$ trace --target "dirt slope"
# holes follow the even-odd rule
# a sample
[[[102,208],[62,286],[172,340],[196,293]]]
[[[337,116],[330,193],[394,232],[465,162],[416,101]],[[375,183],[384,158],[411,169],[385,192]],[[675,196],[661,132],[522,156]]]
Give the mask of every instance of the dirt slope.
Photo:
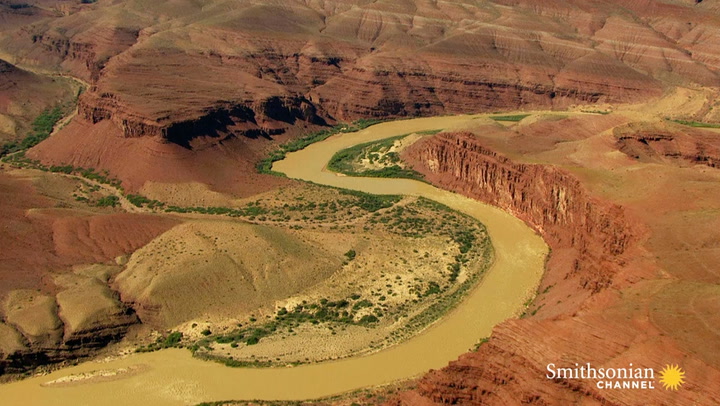
[[[33,184],[33,178],[0,173],[0,190],[2,205],[0,212],[0,223],[4,231],[0,236],[0,240],[5,248],[0,253],[0,277],[3,282],[0,286],[0,298],[13,289],[36,289],[45,287],[47,292],[55,292],[54,283],[47,278],[47,272],[64,272],[74,265],[114,261],[117,256],[131,253],[148,242],[157,235],[177,224],[176,220],[154,216],[125,214],[126,213],[104,214],[81,212],[69,209],[52,208],[58,201],[41,194]]]
[[[10,141],[21,139],[31,130],[31,124],[44,110],[70,103],[74,96],[73,87],[68,79],[51,78],[25,71],[5,61],[0,58],[0,144]]]

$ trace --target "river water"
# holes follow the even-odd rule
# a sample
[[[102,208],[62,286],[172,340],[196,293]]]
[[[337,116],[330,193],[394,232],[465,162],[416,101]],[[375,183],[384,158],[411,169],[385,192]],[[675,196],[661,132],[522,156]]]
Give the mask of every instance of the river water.
[[[423,196],[475,217],[487,227],[495,252],[495,261],[476,288],[453,310],[422,333],[388,349],[369,355],[311,365],[283,368],[251,369],[228,368],[219,364],[194,359],[188,350],[174,349],[132,355],[107,361],[86,362],[74,367],[65,368],[50,374],[0,386],[0,404],[98,406],[143,405],[162,406],[195,404],[200,402],[236,399],[291,400],[318,398],[417,376],[431,369],[441,368],[473,347],[481,338],[489,336],[495,325],[522,312],[524,303],[534,294],[544,270],[544,260],[548,250],[543,240],[521,221],[505,212],[493,207],[421,182],[407,180],[345,177],[324,170],[325,165],[336,151],[361,143],[417,131],[462,127],[472,121],[472,115],[405,120],[380,124],[356,133],[342,134],[288,155],[286,159],[275,164],[273,169],[291,177],[328,185],[378,194],[402,194]],[[66,376],[102,370],[122,372],[122,368],[135,368],[133,372],[105,378],[82,381],[67,385],[42,385]]]

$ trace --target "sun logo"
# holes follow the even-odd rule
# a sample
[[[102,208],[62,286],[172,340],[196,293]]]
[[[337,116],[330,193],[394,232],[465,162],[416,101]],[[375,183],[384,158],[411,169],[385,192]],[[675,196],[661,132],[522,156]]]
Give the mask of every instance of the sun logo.
[[[666,390],[676,390],[684,383],[685,383],[684,379],[685,373],[678,365],[666,365],[664,369],[660,373],[660,382]]]

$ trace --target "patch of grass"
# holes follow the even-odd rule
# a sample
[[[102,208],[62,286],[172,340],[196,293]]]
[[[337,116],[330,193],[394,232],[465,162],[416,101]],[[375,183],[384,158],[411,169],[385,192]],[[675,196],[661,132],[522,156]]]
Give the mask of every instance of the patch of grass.
[[[527,117],[531,115],[529,114],[517,114],[515,115],[508,115],[490,116],[490,120],[491,119],[495,121],[512,122],[518,122]]]
[[[287,153],[301,150],[314,143],[322,141],[337,133],[347,133],[356,132],[383,121],[379,120],[369,119],[362,119],[356,121],[351,124],[338,124],[331,128],[323,130],[289,141],[270,153],[269,156],[263,159],[256,164],[256,169],[259,173],[268,174],[279,176],[286,176],[283,174],[272,170],[272,166],[274,162],[284,159]]]
[[[692,127],[701,128],[720,128],[720,123],[710,123],[694,121],[682,120],[670,120],[676,123]]]

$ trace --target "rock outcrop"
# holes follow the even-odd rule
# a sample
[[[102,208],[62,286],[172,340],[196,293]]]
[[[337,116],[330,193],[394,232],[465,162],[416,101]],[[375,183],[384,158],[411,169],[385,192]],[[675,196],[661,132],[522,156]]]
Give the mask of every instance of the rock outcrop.
[[[0,242],[5,248],[0,253],[0,366],[0,374],[23,373],[37,367],[94,354],[100,349],[124,336],[128,327],[139,321],[133,311],[118,300],[118,295],[108,288],[109,275],[120,270],[114,265],[116,257],[132,253],[160,234],[178,224],[177,220],[150,215],[116,214],[90,214],[86,211],[52,208],[56,201],[26,179],[21,179],[3,172],[0,176],[0,188],[2,195],[0,214],[0,228],[13,231],[0,234]],[[88,267],[82,265],[99,263],[107,264]]]
[[[633,234],[624,220],[623,210],[618,206],[605,203],[591,197],[574,177],[559,169],[540,165],[517,164],[483,146],[481,141],[471,133],[442,133],[434,137],[421,140],[406,151],[406,159],[430,181],[446,189],[453,190],[507,210],[533,227],[543,236],[554,252],[563,252],[552,256],[551,265],[564,269],[563,279],[574,279],[584,288],[596,293],[609,285],[628,245],[632,242]]]
[[[74,276],[75,284],[59,292],[55,298],[29,290],[17,290],[10,292],[4,307],[5,323],[0,323],[0,376],[6,373],[22,373],[34,368],[90,355],[111,343],[123,338],[129,326],[136,324],[138,320],[133,311],[118,301],[115,295],[106,284],[95,278]]]
[[[298,121],[324,126],[325,121],[317,115],[315,106],[302,97],[284,97],[272,96],[256,101],[250,100],[245,103],[236,104],[228,102],[210,106],[203,111],[195,112],[191,116],[176,121],[170,118],[155,120],[127,111],[118,98],[110,94],[89,93],[81,96],[78,107],[80,116],[94,124],[104,120],[112,120],[121,130],[123,136],[128,138],[141,137],[155,137],[166,142],[171,142],[189,148],[194,138],[205,137],[216,138],[222,140],[232,135],[240,135],[252,138],[261,136],[268,138],[283,132]]]
[[[617,140],[619,150],[635,159],[647,162],[661,162],[665,160],[682,164],[700,164],[715,168],[720,167],[720,144],[717,133],[705,130],[684,127],[680,133],[677,128],[673,131],[665,126],[648,126],[630,125],[625,127],[615,129],[614,133]]]
[[[102,348],[109,342],[118,340],[124,336],[126,331],[129,326],[139,321],[132,309],[127,307],[118,300],[118,295],[110,290],[106,283],[94,278],[81,278],[76,283],[56,295],[59,310],[58,315],[63,322],[64,326],[63,344],[69,348],[82,349]]]
[[[716,220],[704,214],[717,209],[717,178],[718,174],[711,169],[674,161],[640,163],[617,154],[618,136],[627,126],[619,119],[615,136],[600,125],[604,146],[595,152],[597,160],[585,163],[596,168],[590,171],[581,161],[569,161],[567,151],[554,149],[574,139],[558,137],[554,146],[527,150],[544,165],[520,163],[495,152],[486,145],[499,141],[491,131],[477,131],[486,136],[463,133],[444,133],[419,141],[404,152],[406,159],[436,185],[503,207],[523,219],[541,233],[552,249],[537,297],[523,318],[503,322],[494,328],[492,336],[475,351],[463,355],[443,369],[429,372],[417,382],[416,389],[391,396],[388,405],[481,404],[495,405],[518,404],[599,404],[622,405],[659,404],[713,404],[720,401],[720,389],[706,389],[705,381],[720,378],[716,332],[699,326],[711,323],[717,308],[717,275],[704,273],[713,261],[717,238]],[[656,369],[655,390],[616,390],[598,387],[595,379],[547,379],[549,362],[561,367],[588,363],[606,367],[624,367],[629,364]],[[688,383],[678,392],[661,389],[658,373],[667,363],[681,363],[687,372]],[[601,137],[595,136],[576,142],[576,152],[598,147]],[[507,139],[529,131],[529,125],[505,132],[501,143],[518,143]],[[550,161],[582,168],[575,173],[546,163]],[[684,132],[677,128],[665,135],[682,136]],[[538,143],[542,138],[524,137],[524,142]],[[617,156],[611,163],[597,157]],[[705,180],[695,184],[678,179]],[[623,207],[609,202],[623,200]],[[696,193],[703,198],[687,200]],[[587,159],[587,154],[572,157]],[[648,176],[659,177],[650,182]]]

